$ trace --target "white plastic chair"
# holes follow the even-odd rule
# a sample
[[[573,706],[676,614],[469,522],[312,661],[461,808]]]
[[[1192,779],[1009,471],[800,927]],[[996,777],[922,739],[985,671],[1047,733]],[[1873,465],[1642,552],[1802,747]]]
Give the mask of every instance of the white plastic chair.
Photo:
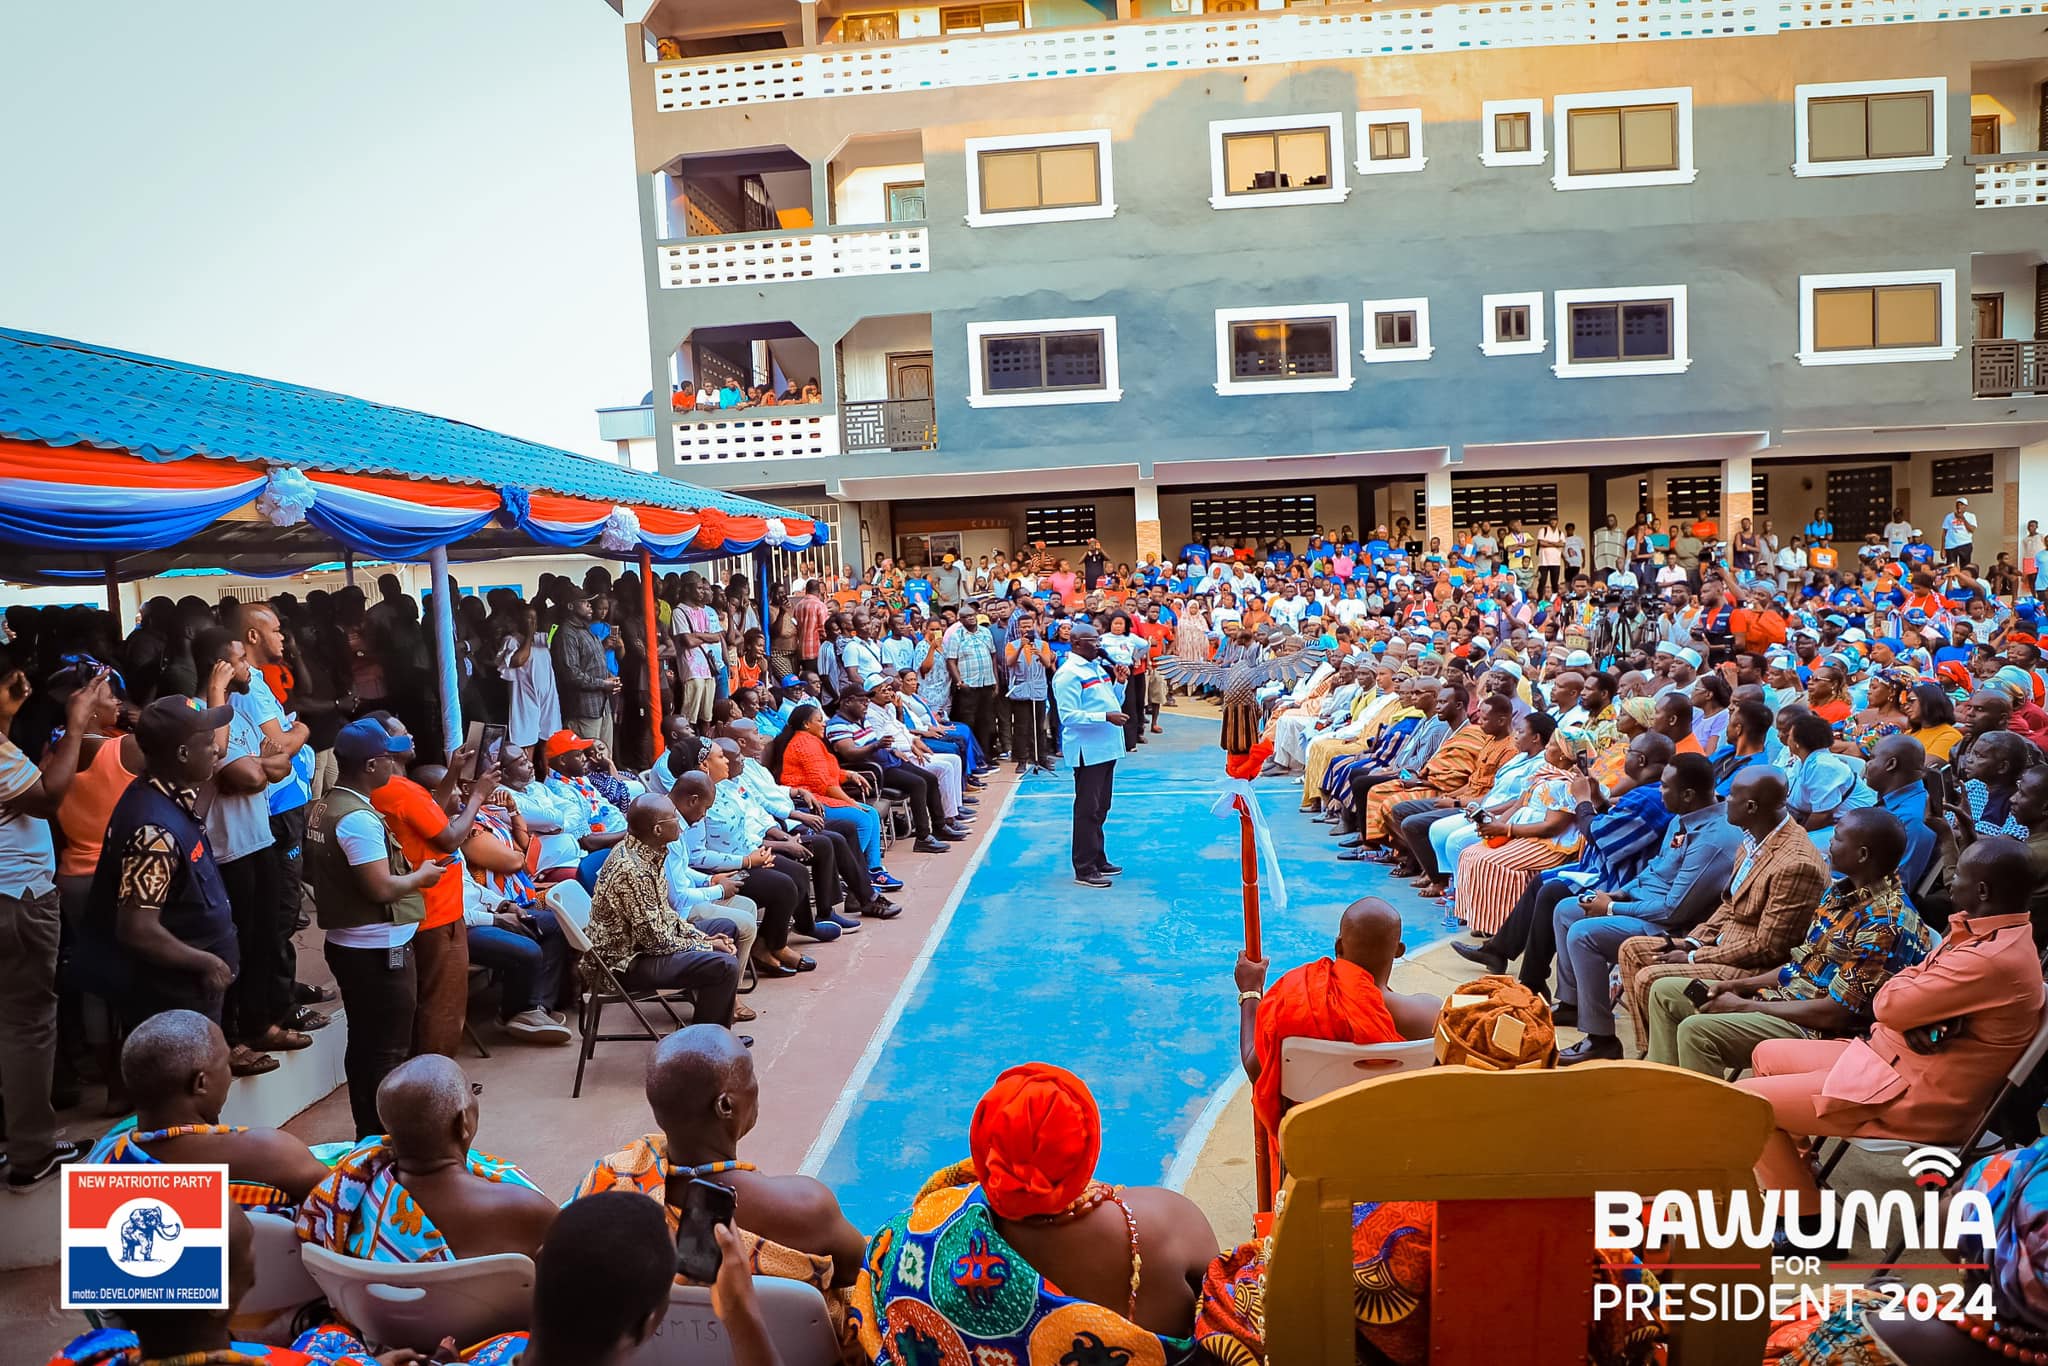
[[[236,1309],[237,1317],[263,1318],[293,1310],[320,1298],[323,1292],[304,1267],[301,1242],[292,1219],[273,1213],[252,1210],[248,1216],[254,1230],[253,1251],[256,1280]]]
[[[450,1261],[407,1264],[370,1261],[337,1254],[307,1243],[301,1250],[305,1269],[340,1318],[358,1329],[376,1349],[411,1348],[424,1355],[432,1353],[445,1336],[467,1346],[501,1333],[528,1329],[535,1281],[534,1263],[525,1255],[510,1253]]]
[[[824,1296],[810,1284],[776,1277],[754,1276],[754,1288],[768,1332],[782,1366],[834,1366],[840,1357]],[[627,1366],[731,1366],[733,1358],[725,1327],[712,1311],[709,1288],[677,1284],[672,1290],[668,1312],[652,1337],[627,1359]]]
[[[1303,1103],[1360,1082],[1435,1065],[1434,1039],[1373,1045],[1361,1045],[1291,1036],[1281,1042],[1282,1096],[1291,1103]]]

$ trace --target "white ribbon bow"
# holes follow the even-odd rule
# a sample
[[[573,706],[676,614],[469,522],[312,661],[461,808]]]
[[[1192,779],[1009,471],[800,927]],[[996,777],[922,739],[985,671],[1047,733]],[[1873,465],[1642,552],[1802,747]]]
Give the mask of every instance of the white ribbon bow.
[[[636,515],[629,507],[614,506],[599,535],[599,541],[602,548],[612,553],[621,555],[636,552],[639,548],[641,528]]]
[[[317,488],[300,469],[290,466],[273,466],[266,471],[266,485],[255,500],[258,511],[274,526],[282,528],[297,525],[305,521],[307,512],[317,501]]]
[[[780,547],[789,540],[786,524],[779,518],[770,517],[765,520],[765,534],[764,539],[769,546]]]
[[[1227,777],[1223,791],[1212,806],[1211,814],[1217,816],[1232,812],[1240,798],[1249,813],[1256,847],[1269,893],[1267,900],[1274,910],[1284,910],[1287,905],[1287,892],[1277,852],[1261,809],[1254,795],[1251,780]]]

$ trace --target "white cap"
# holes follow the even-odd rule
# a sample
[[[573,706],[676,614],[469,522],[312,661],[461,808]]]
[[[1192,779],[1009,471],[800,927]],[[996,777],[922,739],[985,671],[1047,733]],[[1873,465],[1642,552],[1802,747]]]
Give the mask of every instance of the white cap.
[[[1582,650],[1572,650],[1566,656],[1564,662],[1567,667],[1583,668],[1592,666],[1593,659],[1589,652]]]
[[[1696,670],[1702,667],[1703,660],[1698,651],[1688,647],[1680,649],[1675,653],[1691,667]]]
[[[1678,656],[1680,652],[1679,647],[1673,642],[1667,640],[1659,642],[1655,648],[1654,654],[1661,655]]]

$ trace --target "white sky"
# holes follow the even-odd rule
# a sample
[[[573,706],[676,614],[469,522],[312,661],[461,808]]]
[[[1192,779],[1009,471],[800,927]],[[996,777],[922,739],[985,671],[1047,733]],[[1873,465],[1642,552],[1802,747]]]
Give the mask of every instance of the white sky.
[[[648,383],[623,24],[602,0],[358,0],[340,6],[228,0],[0,1],[0,179],[10,203],[0,213],[0,324],[322,387],[468,421],[589,455],[609,451],[596,435],[594,408],[638,400]]]

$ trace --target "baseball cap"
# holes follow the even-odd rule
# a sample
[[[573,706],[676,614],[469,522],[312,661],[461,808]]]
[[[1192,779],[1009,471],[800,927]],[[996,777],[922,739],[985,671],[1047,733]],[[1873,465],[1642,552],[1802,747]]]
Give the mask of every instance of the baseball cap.
[[[145,752],[158,752],[203,731],[214,730],[227,725],[233,714],[230,706],[207,708],[200,699],[182,695],[157,698],[141,711],[136,728],[137,738]]]
[[[565,728],[550,735],[545,741],[544,752],[547,758],[551,759],[557,755],[589,749],[593,745],[593,741]]]
[[[349,723],[337,733],[334,748],[337,761],[358,764],[383,755],[411,753],[412,743],[409,737],[391,735],[380,721],[366,717]]]

